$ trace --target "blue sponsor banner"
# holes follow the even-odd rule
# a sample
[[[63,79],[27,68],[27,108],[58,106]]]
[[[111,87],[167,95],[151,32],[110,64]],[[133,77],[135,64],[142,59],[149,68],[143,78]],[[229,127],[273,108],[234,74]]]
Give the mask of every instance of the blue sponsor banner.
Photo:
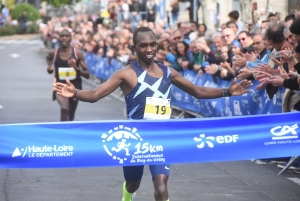
[[[186,93],[173,85],[171,92],[172,100],[171,104],[180,108],[192,111],[201,113],[203,116],[208,117],[232,116],[253,115],[261,114],[280,113],[282,112],[282,99],[284,94],[285,88],[279,88],[271,100],[265,90],[256,90],[256,88],[260,83],[254,80],[253,85],[250,89],[253,92],[239,96],[229,97],[214,99],[197,99]],[[188,70],[183,73],[184,77],[195,84],[195,85],[202,86],[218,88],[227,87],[231,84],[232,81],[226,81],[219,78],[218,77],[214,79],[210,74],[204,74],[199,77],[192,71]]]
[[[116,59],[110,59],[106,57],[99,57],[98,55],[91,53],[86,54],[86,52],[84,55],[87,66],[90,73],[100,78],[104,79],[108,79],[114,72],[123,68],[123,64],[119,61]]]
[[[265,90],[256,90],[256,88],[260,83],[254,80],[251,88],[252,92],[242,96],[221,98],[217,99],[196,99],[173,85],[172,90],[171,104],[180,108],[199,113],[206,117],[238,116],[247,115],[282,113],[282,100],[285,89],[280,87],[272,99],[269,98]],[[85,54],[86,63],[91,74],[103,79],[108,79],[113,72],[122,68],[123,64],[119,61],[115,59],[108,60],[110,59],[100,57],[94,54]],[[194,85],[218,88],[224,87],[228,87],[232,81],[226,81],[217,77],[215,78],[208,74],[204,74],[200,77],[193,71],[189,70],[185,70],[182,74],[185,78],[194,83]]]
[[[231,161],[260,158],[274,158],[300,155],[299,142],[300,144],[298,123],[300,118],[300,113],[277,114],[221,118],[209,118],[157,121],[152,120],[120,121],[82,122],[47,123],[36,124],[0,125],[0,168],[63,168],[86,167],[125,166],[152,164],[170,164],[207,162],[218,161]]]

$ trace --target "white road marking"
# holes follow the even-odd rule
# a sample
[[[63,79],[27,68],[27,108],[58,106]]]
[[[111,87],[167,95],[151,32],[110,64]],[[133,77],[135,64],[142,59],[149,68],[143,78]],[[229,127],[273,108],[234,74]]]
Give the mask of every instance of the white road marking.
[[[300,179],[298,178],[286,178],[288,179],[299,185],[300,185]]]
[[[9,56],[13,58],[17,58],[21,56],[18,54],[10,54]]]
[[[0,109],[3,109],[3,107],[4,106],[0,105]]]

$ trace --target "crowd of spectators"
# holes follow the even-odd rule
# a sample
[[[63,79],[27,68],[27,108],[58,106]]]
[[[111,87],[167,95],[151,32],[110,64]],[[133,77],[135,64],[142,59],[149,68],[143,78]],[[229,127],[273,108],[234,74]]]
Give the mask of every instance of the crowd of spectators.
[[[72,46],[78,48],[87,53],[92,53],[100,56],[118,59],[125,65],[132,60],[137,58],[132,48],[133,42],[133,32],[137,27],[144,26],[150,27],[157,36],[158,48],[155,60],[180,72],[187,70],[196,72],[201,80],[201,75],[205,73],[225,80],[240,79],[257,80],[261,84],[257,86],[257,90],[266,90],[270,100],[280,86],[286,88],[285,100],[283,102],[283,112],[300,111],[300,96],[297,92],[299,88],[298,74],[300,70],[300,13],[292,13],[283,18],[279,13],[275,14],[271,13],[264,19],[258,19],[254,14],[256,8],[252,8],[252,22],[245,25],[240,19],[239,11],[233,11],[228,14],[228,22],[221,25],[219,29],[208,31],[206,25],[192,20],[186,21],[178,21],[179,7],[178,0],[170,0],[169,20],[159,20],[154,0],[146,0],[142,1],[136,0],[110,1],[108,9],[103,11],[98,15],[89,16],[84,14],[72,16],[55,17],[41,25],[41,33],[46,45],[48,40],[54,43],[53,47],[58,47],[57,40],[58,34],[63,28],[68,30],[73,34]]]

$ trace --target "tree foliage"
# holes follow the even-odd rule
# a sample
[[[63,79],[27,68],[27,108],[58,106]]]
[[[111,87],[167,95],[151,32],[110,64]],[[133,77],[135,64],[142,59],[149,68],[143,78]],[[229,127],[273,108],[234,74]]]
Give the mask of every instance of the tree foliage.
[[[55,7],[60,7],[66,5],[73,5],[75,1],[75,3],[77,3],[81,1],[82,0],[44,0],[42,1],[47,1],[48,3],[49,4],[50,4]]]
[[[11,16],[12,14],[12,19],[17,19],[22,15],[23,11],[25,11],[27,12],[27,16],[29,21],[34,21],[39,19],[40,17],[39,13],[36,9],[36,8],[29,4],[23,3],[16,5],[15,7],[12,11]]]

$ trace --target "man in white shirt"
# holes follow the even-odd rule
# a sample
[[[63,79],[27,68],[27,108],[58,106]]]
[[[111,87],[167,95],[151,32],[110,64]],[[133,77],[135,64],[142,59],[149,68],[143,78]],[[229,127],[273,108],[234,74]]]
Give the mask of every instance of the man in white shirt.
[[[231,11],[228,15],[230,19],[230,21],[236,23],[238,27],[238,33],[245,30],[245,27],[243,22],[239,20],[239,12],[235,10],[233,11]]]

